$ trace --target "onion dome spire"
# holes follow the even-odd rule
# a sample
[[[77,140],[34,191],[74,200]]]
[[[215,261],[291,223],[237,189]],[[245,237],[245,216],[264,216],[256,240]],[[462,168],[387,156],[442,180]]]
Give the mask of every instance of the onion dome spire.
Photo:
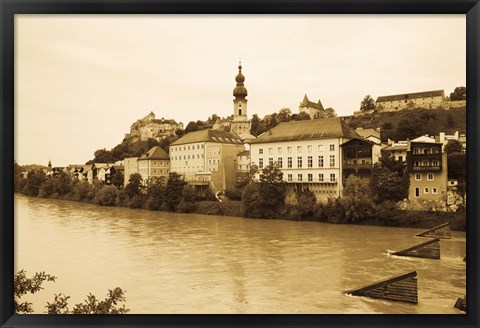
[[[248,95],[247,90],[244,86],[245,77],[242,73],[242,66],[240,61],[238,66],[239,72],[235,78],[236,84],[236,86],[233,91],[233,95],[237,98],[244,98]]]

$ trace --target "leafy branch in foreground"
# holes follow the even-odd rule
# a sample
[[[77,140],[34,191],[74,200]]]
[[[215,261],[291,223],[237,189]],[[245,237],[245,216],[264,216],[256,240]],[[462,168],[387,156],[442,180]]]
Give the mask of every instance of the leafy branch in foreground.
[[[126,302],[125,293],[119,286],[114,289],[109,291],[106,298],[102,301],[98,300],[93,294],[89,293],[86,300],[82,303],[76,304],[74,308],[70,311],[68,305],[69,296],[62,294],[56,294],[52,303],[48,302],[46,306],[48,314],[127,314],[130,310],[126,308],[123,303],[120,307],[120,303]],[[27,278],[26,271],[22,270],[14,276],[14,309],[15,313],[33,313],[32,303],[27,302],[19,303],[19,298],[28,293],[34,294],[43,289],[42,284],[45,282],[54,282],[57,278],[43,272],[36,273],[32,278]]]

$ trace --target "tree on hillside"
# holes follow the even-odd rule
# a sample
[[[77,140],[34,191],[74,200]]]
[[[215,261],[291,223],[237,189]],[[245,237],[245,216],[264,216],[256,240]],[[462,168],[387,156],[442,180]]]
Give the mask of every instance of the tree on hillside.
[[[461,87],[456,87],[452,93],[450,93],[450,100],[454,101],[461,100],[466,100],[466,87],[460,86]]]
[[[287,122],[291,120],[291,112],[290,108],[283,108],[278,112],[277,117],[278,122]]]
[[[176,129],[175,134],[177,135],[175,136],[182,137],[185,133],[185,131],[181,129]]]
[[[197,131],[199,130],[199,126],[198,123],[197,123],[193,121],[190,122],[189,122],[185,129],[185,133],[187,133]]]
[[[412,139],[417,137],[423,134],[422,131],[423,129],[422,124],[420,121],[413,117],[408,116],[400,120],[400,121],[397,126],[396,133],[396,137],[400,140]]]
[[[337,115],[334,109],[330,107],[326,109],[325,108],[324,115],[325,113],[325,118],[336,117]]]
[[[295,121],[308,120],[312,119],[311,118],[309,114],[305,112],[301,111],[303,112],[301,112],[297,114],[292,114],[291,119]]]
[[[373,98],[372,99],[370,95],[366,95],[362,101],[361,102],[360,111],[365,112],[365,111],[374,110],[375,108],[375,102]]]
[[[448,155],[452,154],[453,153],[461,153],[463,152],[463,148],[461,143],[457,140],[453,139],[449,140],[448,140],[447,144],[444,147],[444,152]]]

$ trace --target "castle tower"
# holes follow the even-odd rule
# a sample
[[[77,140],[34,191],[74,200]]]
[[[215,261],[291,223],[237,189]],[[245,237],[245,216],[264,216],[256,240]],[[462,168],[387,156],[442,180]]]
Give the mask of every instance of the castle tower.
[[[242,72],[242,67],[240,62],[238,67],[239,71],[235,78],[236,86],[233,91],[233,96],[236,98],[233,100],[234,104],[234,115],[233,120],[231,123],[231,132],[237,133],[241,137],[250,133],[250,124],[248,120],[247,113],[247,100],[245,99],[247,95],[247,90],[244,85],[245,78]]]

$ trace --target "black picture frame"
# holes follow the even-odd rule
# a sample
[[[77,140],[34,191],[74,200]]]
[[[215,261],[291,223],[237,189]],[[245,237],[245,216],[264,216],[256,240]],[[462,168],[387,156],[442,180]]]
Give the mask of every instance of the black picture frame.
[[[84,0],[76,1],[56,0],[50,1],[0,0],[1,20],[1,124],[0,143],[1,147],[0,176],[0,207],[1,211],[0,236],[1,271],[0,275],[0,327],[7,327],[117,327],[157,326],[162,327],[178,326],[219,327],[248,326],[256,327],[265,326],[310,326],[333,327],[366,326],[391,327],[479,327],[479,256],[480,245],[478,200],[479,172],[479,133],[480,124],[478,112],[480,108],[479,90],[480,8],[479,0],[448,0],[424,1],[400,0],[396,1],[378,0],[357,1],[351,0],[280,0],[270,1],[184,0],[174,1],[162,0],[126,1],[98,1]],[[14,15],[19,14],[321,14],[465,14],[467,35],[467,136],[468,140],[467,169],[469,182],[467,204],[467,315],[462,315],[109,315],[13,315],[14,236],[13,217],[14,110]]]

